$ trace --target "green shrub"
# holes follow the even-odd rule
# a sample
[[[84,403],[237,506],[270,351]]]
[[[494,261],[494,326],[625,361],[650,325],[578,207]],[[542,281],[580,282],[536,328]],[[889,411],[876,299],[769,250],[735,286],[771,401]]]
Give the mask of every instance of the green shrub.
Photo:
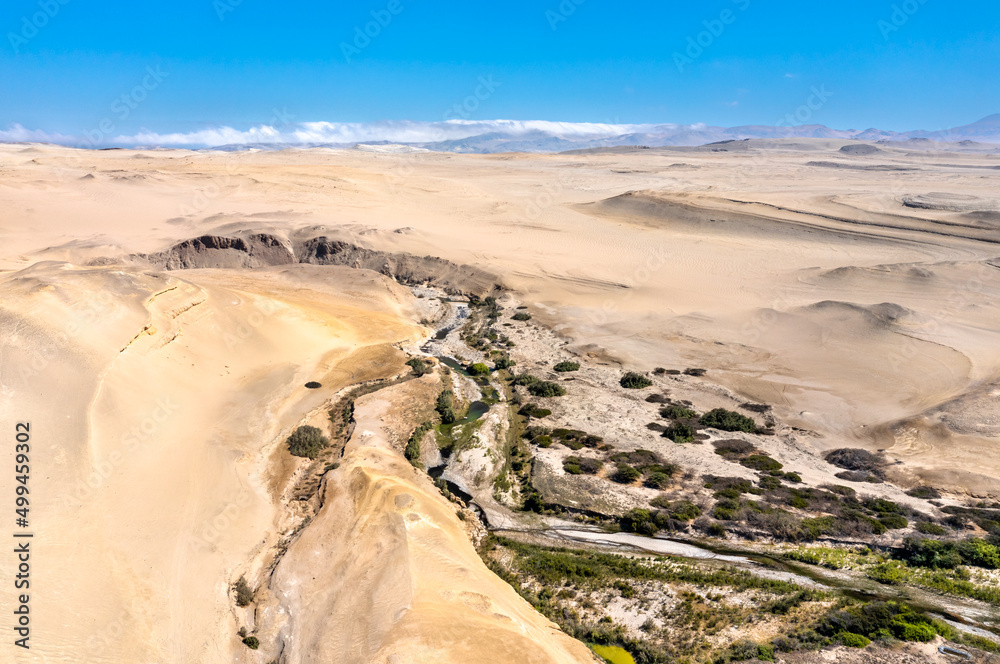
[[[421,453],[421,441],[426,434],[434,425],[430,422],[425,422],[416,428],[410,437],[404,451],[404,455],[414,466],[418,466]]]
[[[956,548],[958,553],[966,564],[973,566],[990,569],[995,569],[1000,567],[1000,554],[995,546],[979,538],[971,538],[967,540],[959,543]]]
[[[798,473],[792,472],[785,472],[783,475],[784,479],[790,482],[795,483],[802,483],[802,478]]]
[[[932,626],[928,624],[913,624],[899,620],[893,623],[892,630],[896,637],[904,641],[921,642],[930,642],[935,638],[936,634]]]
[[[844,646],[854,648],[866,648],[872,641],[865,636],[848,632],[843,632],[835,636],[835,639]]]
[[[303,457],[311,459],[315,459],[323,449],[329,445],[329,439],[323,434],[321,430],[315,427],[306,425],[298,427],[287,439],[287,443],[289,451],[293,456]]]
[[[236,593],[236,604],[240,607],[247,607],[253,600],[254,596],[254,592],[243,575],[234,585],[234,589]]]
[[[671,506],[668,511],[672,518],[683,521],[690,521],[702,515],[702,509],[689,501],[679,501]]]
[[[566,395],[566,389],[556,383],[548,381],[538,381],[528,385],[528,390],[531,395],[538,397],[556,397]]]
[[[769,476],[764,476],[758,481],[758,485],[765,491],[775,491],[779,489],[783,486],[781,480],[776,477],[767,475]]]
[[[553,367],[554,371],[559,372],[571,372],[578,371],[580,367],[580,363],[569,361],[563,361],[558,363]]]
[[[744,661],[754,659],[771,662],[774,662],[774,648],[768,644],[761,644],[751,641],[739,641],[732,644],[718,657],[714,660],[715,664],[728,664],[729,662]]]
[[[867,573],[868,577],[880,583],[888,585],[900,585],[905,579],[905,574],[898,564],[890,563],[882,563],[870,569]]]
[[[490,373],[490,368],[486,364],[482,363],[472,363],[468,368],[468,373],[473,376],[488,376]]]
[[[525,405],[519,410],[519,414],[534,418],[540,419],[551,415],[552,411],[548,409],[541,408],[531,403]]]
[[[519,386],[527,386],[538,382],[537,378],[529,374],[521,374],[513,378],[513,384]]]
[[[253,636],[248,636],[242,639],[242,643],[252,650],[258,650],[260,643],[258,638]]]
[[[916,529],[921,533],[931,535],[943,535],[948,531],[943,527],[931,521],[921,521],[916,524]]]
[[[872,453],[858,448],[840,448],[828,452],[825,456],[827,462],[850,471],[867,473],[879,478],[884,478],[885,459],[881,455]]]
[[[670,485],[670,475],[660,471],[654,471],[648,475],[644,481],[644,485],[649,488],[658,489],[662,489]]]
[[[906,528],[908,525],[908,520],[900,514],[881,514],[877,520],[889,530]]]
[[[758,454],[752,455],[740,461],[740,464],[746,467],[763,472],[778,471],[783,467],[781,463],[766,455]]]
[[[725,528],[722,524],[718,523],[713,523],[708,526],[707,531],[708,536],[719,538],[723,538],[726,536],[727,532]]]
[[[405,363],[411,367],[415,376],[419,377],[431,372],[432,370],[431,364],[420,358],[412,358]]]
[[[726,457],[736,457],[741,458],[753,453],[757,450],[751,442],[738,439],[725,439],[712,442],[715,448],[716,454]]]
[[[530,313],[524,312],[518,312],[513,315],[511,319],[518,321],[529,321],[532,317]]]
[[[659,413],[661,417],[672,419],[692,419],[697,417],[697,413],[691,409],[673,404],[660,409]]]
[[[703,415],[700,419],[700,424],[704,426],[724,431],[740,431],[750,433],[754,433],[757,429],[756,422],[751,418],[743,415],[739,413],[721,408],[716,408]]]
[[[501,370],[508,369],[515,366],[516,362],[510,358],[510,355],[502,354],[494,360],[494,370]]]
[[[619,524],[622,530],[645,535],[652,535],[656,533],[656,527],[652,520],[652,514],[647,510],[635,508],[631,510],[621,517]]]
[[[306,389],[318,389],[322,387],[322,384],[318,382],[314,381],[310,381],[305,384]]]
[[[654,383],[650,379],[643,375],[635,372],[626,372],[620,380],[620,384],[623,388],[630,389],[642,389],[650,386]]]
[[[690,426],[684,423],[676,423],[665,431],[662,436],[671,440],[676,443],[687,443],[694,441],[695,430]]]
[[[618,483],[625,484],[629,484],[633,483],[641,477],[642,473],[628,464],[621,463],[617,465],[617,469],[611,477],[612,480]]]
[[[450,390],[444,389],[438,396],[435,409],[440,416],[443,424],[453,424],[457,419],[454,409],[454,393]]]
[[[925,499],[936,499],[941,498],[941,493],[935,488],[927,486],[919,486],[907,491],[907,495],[918,498]]]

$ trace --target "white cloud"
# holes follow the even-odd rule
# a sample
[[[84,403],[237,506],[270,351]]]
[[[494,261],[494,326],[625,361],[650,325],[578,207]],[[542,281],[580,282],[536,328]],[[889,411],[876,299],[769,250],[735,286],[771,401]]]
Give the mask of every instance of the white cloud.
[[[51,133],[38,130],[30,130],[17,123],[15,123],[9,126],[7,130],[0,130],[0,142],[34,142],[68,144],[74,144],[77,140],[76,138],[58,133]]]

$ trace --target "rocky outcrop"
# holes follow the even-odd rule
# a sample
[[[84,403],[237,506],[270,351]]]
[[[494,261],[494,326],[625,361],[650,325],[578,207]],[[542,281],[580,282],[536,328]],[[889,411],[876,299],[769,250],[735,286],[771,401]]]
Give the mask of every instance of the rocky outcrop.
[[[141,257],[157,266],[169,270],[203,268],[253,268],[296,263],[295,256],[289,243],[274,235],[259,233],[238,237],[207,235],[184,241],[162,252]]]

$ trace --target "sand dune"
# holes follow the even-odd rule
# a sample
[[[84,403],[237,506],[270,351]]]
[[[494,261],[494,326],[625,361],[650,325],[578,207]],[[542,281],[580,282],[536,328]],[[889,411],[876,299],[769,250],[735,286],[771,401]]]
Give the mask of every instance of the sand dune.
[[[289,526],[278,506],[272,446],[329,397],[301,388],[315,378],[329,391],[399,366],[390,344],[418,337],[409,291],[374,272],[414,265],[474,289],[490,287],[494,275],[577,348],[631,368],[705,366],[710,378],[755,401],[769,402],[783,421],[816,432],[802,443],[817,451],[850,444],[887,449],[903,475],[979,495],[1000,495],[996,392],[1000,377],[1000,245],[994,217],[999,174],[994,155],[883,145],[876,151],[842,153],[843,141],[801,139],[682,151],[664,149],[560,155],[468,155],[321,150],[244,153],[166,151],[78,151],[48,146],[0,145],[0,270],[1,373],[4,422],[30,419],[37,430],[40,592],[59,600],[37,618],[38,656],[52,662],[232,661],[234,616],[225,591],[234,574]],[[330,636],[329,648],[386,660],[405,645],[438,659],[443,642],[414,642],[436,592],[426,580],[474,562],[466,545],[452,538],[453,517],[384,447],[357,442],[339,476],[327,486],[330,502],[352,518],[314,532],[322,538],[381,519],[365,536],[391,556],[411,555],[394,573],[411,575],[411,595],[393,595],[405,577],[368,578],[369,587],[393,589],[372,616],[410,605],[408,616],[363,644],[319,625],[307,631]],[[278,264],[284,248],[320,236],[346,242],[359,266]],[[490,596],[490,608],[534,635],[548,630],[503,588],[473,569],[468,590]],[[216,262],[157,262],[142,258],[207,235],[233,240]],[[281,239],[264,258],[231,252],[236,240],[257,233]],[[581,653],[555,635],[539,658],[570,662]],[[297,643],[300,625],[263,615],[261,623]],[[811,161],[890,166],[885,170],[810,167]],[[442,597],[441,620],[450,621],[465,600]],[[274,589],[276,599],[294,580],[294,571],[281,568]],[[224,529],[206,530],[226,509],[235,510]],[[341,610],[335,588],[315,596]],[[432,555],[435,532],[452,556]],[[289,594],[272,606],[287,611],[298,601]],[[10,557],[0,559],[0,573],[9,573]],[[395,506],[405,492],[413,505]],[[486,616],[491,630],[504,620]]]

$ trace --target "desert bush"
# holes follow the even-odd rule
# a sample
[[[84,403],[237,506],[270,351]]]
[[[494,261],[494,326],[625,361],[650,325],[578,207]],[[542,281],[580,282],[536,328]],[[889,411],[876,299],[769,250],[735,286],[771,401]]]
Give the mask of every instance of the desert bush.
[[[890,530],[906,528],[908,525],[908,520],[900,514],[883,514],[878,517],[878,521],[888,529]]]
[[[841,485],[835,485],[825,484],[818,487],[820,488],[837,495],[848,497],[854,497],[857,492],[853,488]]]
[[[497,370],[509,369],[517,364],[510,356],[505,354],[500,354],[494,361],[494,369]]]
[[[941,498],[941,492],[934,488],[929,486],[919,486],[911,489],[906,492],[908,496],[924,499],[937,499]]]
[[[564,459],[563,464],[564,471],[570,474],[587,474],[592,475],[597,474],[604,465],[603,461],[596,459],[584,457],[569,456]]]
[[[882,563],[868,570],[867,575],[870,578],[880,583],[888,585],[900,585],[905,579],[905,573],[898,563]]]
[[[468,373],[473,376],[488,376],[490,373],[490,368],[484,363],[472,363],[468,368]]]
[[[254,592],[243,575],[234,585],[234,589],[236,593],[236,604],[240,607],[247,607],[253,600],[254,596]]]
[[[611,477],[612,480],[618,483],[625,484],[630,484],[639,479],[643,475],[640,471],[629,465],[624,463],[618,463],[617,469]]]
[[[695,411],[680,405],[672,404],[660,409],[659,413],[661,417],[669,419],[693,419],[698,417],[697,413]]]
[[[836,635],[835,638],[841,645],[853,648],[866,648],[872,641],[865,636],[848,632],[843,632]]]
[[[646,397],[645,400],[648,403],[655,403],[666,404],[671,402],[668,396],[663,394],[651,394]]]
[[[702,512],[701,508],[689,501],[683,500],[672,504],[667,510],[672,518],[682,521],[691,521],[701,516]]]
[[[660,471],[654,471],[647,476],[644,481],[644,486],[655,489],[662,489],[670,485],[670,475]]]
[[[522,311],[515,313],[512,317],[512,319],[518,321],[527,321],[532,318],[531,314]]]
[[[676,443],[688,443],[694,441],[695,430],[687,424],[683,423],[676,423],[664,431],[662,436],[671,440]]]
[[[738,439],[725,439],[713,442],[716,453],[722,456],[731,456],[742,457],[753,453],[756,449],[752,443]]]
[[[763,472],[777,471],[782,469],[782,464],[776,460],[766,455],[760,454],[756,454],[741,460],[740,464],[751,469]]]
[[[537,378],[529,374],[521,374],[514,377],[513,380],[513,384],[519,386],[528,386],[538,382]]]
[[[757,427],[756,422],[751,418],[743,415],[739,413],[721,408],[716,408],[703,415],[700,419],[699,423],[704,426],[724,431],[740,431],[750,433],[756,432]]]
[[[946,534],[947,530],[941,526],[931,521],[921,521],[916,524],[917,531],[924,534],[933,535],[942,535]]]
[[[622,387],[628,389],[642,389],[650,386],[653,384],[651,380],[644,375],[634,372],[626,372],[619,381]]]
[[[550,432],[553,438],[557,440],[571,449],[576,450],[586,447],[591,448],[596,448],[603,441],[602,437],[590,434],[580,430],[564,428],[556,428]]]
[[[574,372],[580,370],[580,364],[576,362],[570,361],[562,361],[553,366],[553,370],[557,372]]]
[[[519,414],[533,418],[543,418],[551,415],[552,411],[548,409],[541,408],[532,403],[524,405],[519,411]]]
[[[718,538],[722,538],[726,537],[727,533],[725,526],[719,523],[711,523],[706,530],[707,535]]]
[[[767,475],[762,477],[758,482],[758,486],[765,491],[774,491],[780,489],[783,485],[780,479],[773,476]]]
[[[702,368],[686,368],[683,373],[690,376],[699,377],[706,375],[707,370]]]
[[[454,393],[450,390],[444,389],[439,395],[436,402],[435,410],[440,416],[443,424],[452,424],[458,419],[454,411]]]
[[[728,664],[731,662],[744,661],[754,659],[769,662],[774,662],[774,650],[772,646],[768,644],[759,644],[753,641],[737,641],[729,646],[725,651],[713,660],[714,664]]]
[[[431,364],[420,358],[412,358],[405,363],[411,367],[414,375],[418,377],[431,372],[432,370]]]
[[[329,439],[323,434],[321,430],[313,426],[305,425],[297,428],[289,437],[286,442],[290,453],[295,456],[314,459],[318,456],[321,451],[329,445]]]
[[[258,638],[254,636],[248,636],[242,639],[242,643],[247,647],[252,650],[258,650],[260,643]]]
[[[622,530],[645,535],[655,535],[657,528],[653,522],[651,512],[647,510],[637,508],[631,510],[621,517],[619,524]]]
[[[306,389],[318,389],[322,387],[322,384],[318,382],[314,381],[310,381],[305,384]]]
[[[802,483],[802,478],[798,473],[792,472],[786,472],[781,476],[787,481],[793,483]]]
[[[566,395],[566,389],[556,383],[548,381],[538,381],[528,385],[528,390],[531,395],[538,397],[556,397]]]
[[[880,478],[884,477],[885,460],[881,455],[872,453],[858,448],[839,448],[829,452],[824,456],[827,462],[850,471],[859,471],[868,473]]]
[[[836,474],[835,477],[846,481],[857,482],[880,483],[885,482],[881,477],[872,473],[865,471],[843,471]]]

